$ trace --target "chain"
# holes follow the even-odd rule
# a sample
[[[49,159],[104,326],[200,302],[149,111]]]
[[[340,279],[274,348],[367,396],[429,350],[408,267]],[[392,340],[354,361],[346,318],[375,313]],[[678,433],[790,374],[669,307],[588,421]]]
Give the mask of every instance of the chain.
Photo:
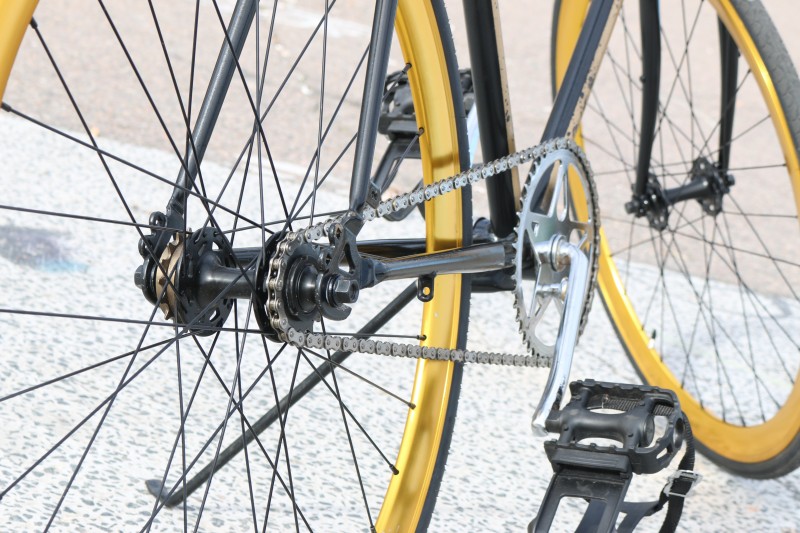
[[[357,214],[349,212],[337,217],[331,218],[299,231],[288,233],[278,246],[275,254],[269,263],[267,282],[267,309],[271,324],[283,341],[299,348],[311,348],[383,355],[388,356],[526,367],[549,367],[552,363],[552,355],[542,354],[522,355],[430,347],[360,338],[299,331],[291,326],[281,297],[291,254],[301,246],[310,244],[328,234],[331,227],[342,223],[344,217]],[[508,155],[490,162],[473,167],[456,175],[442,179],[414,191],[398,195],[382,201],[375,207],[367,206],[360,214],[365,224],[393,213],[421,204],[524,164],[534,162],[528,177],[535,176],[539,159],[556,150],[569,150],[578,156],[591,183],[591,171],[584,153],[571,139],[559,138]],[[590,290],[582,321],[584,323],[593,291]],[[592,261],[592,282],[596,274],[596,261]],[[598,249],[599,232],[595,230],[595,250]],[[596,206],[595,191],[592,187],[592,203]]]

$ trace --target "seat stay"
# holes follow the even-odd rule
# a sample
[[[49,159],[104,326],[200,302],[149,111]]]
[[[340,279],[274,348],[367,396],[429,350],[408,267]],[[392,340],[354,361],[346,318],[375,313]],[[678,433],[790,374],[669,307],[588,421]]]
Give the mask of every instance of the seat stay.
[[[177,228],[182,226],[187,194],[193,188],[201,163],[229,89],[237,64],[257,11],[258,0],[237,0],[226,31],[226,37],[222,44],[191,135],[187,141],[186,152],[173,193],[166,210],[168,226]]]
[[[387,72],[394,25],[397,10],[398,0],[376,0],[364,88],[350,189],[350,211],[360,212],[367,202],[369,196],[372,165],[378,131],[378,124],[380,116],[382,99]],[[375,201],[380,201],[379,196]]]

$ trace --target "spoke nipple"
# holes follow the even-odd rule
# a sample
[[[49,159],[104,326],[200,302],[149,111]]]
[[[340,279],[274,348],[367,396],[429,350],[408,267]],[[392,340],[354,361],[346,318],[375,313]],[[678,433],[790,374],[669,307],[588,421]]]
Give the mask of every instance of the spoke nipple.
[[[414,402],[409,402],[409,408],[413,410],[416,409],[416,404],[412,403]]]
[[[390,467],[392,471],[393,475],[397,475],[400,473],[398,469],[392,464],[390,464]]]

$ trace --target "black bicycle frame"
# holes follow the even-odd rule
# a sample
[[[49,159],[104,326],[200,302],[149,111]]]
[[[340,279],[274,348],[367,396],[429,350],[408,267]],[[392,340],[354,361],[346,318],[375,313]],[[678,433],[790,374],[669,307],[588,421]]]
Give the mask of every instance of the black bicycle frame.
[[[378,127],[382,97],[387,70],[397,4],[397,0],[377,0],[375,9],[361,113],[360,117],[354,164],[350,192],[350,210],[358,212],[364,207],[370,187],[371,169]]]
[[[541,140],[545,141],[553,138],[574,135],[580,122],[587,102],[621,6],[623,0],[592,0],[586,18],[560,89],[557,95]]]
[[[507,118],[510,114],[499,56],[495,3],[482,0],[464,0],[466,27],[470,48],[482,145],[485,156],[489,159],[506,155],[513,143]],[[582,114],[622,0],[593,0],[568,69],[542,136],[542,140],[574,134]],[[182,214],[186,190],[193,187],[196,174],[232,79],[235,67],[255,15],[255,0],[237,0],[228,28],[228,36],[222,46],[200,112],[168,212],[174,209]],[[386,74],[397,0],[377,0],[375,9],[364,91],[364,104],[361,112],[350,192],[350,210],[359,211],[364,207],[370,187],[369,183],[380,109],[380,97]],[[516,203],[514,182],[511,172],[489,179],[490,210],[495,231],[500,236],[510,233],[515,224]],[[652,0],[640,0],[643,6],[657,3]]]
[[[175,215],[184,217],[187,192],[193,188],[198,171],[215,126],[248,34],[256,13],[258,4],[258,0],[238,0],[232,14],[227,29],[227,36],[222,45],[191,136],[191,141],[187,143],[184,163],[176,181],[176,185],[166,211],[168,217]]]
[[[482,153],[485,161],[497,159],[515,151],[503,55],[501,50],[502,44],[496,1],[464,0],[463,4],[468,40],[472,78],[475,95]],[[488,179],[486,183],[492,230],[498,237],[505,237],[513,232],[517,222],[516,214],[519,195],[518,177],[515,169],[503,172]]]
[[[642,47],[642,64],[643,70],[641,78],[642,88],[642,106],[639,149],[634,190],[635,195],[643,195],[650,175],[650,165],[658,111],[661,64],[661,42],[658,0],[640,0],[640,12]]]
[[[507,154],[513,143],[507,118],[507,102],[498,55],[498,36],[495,32],[496,7],[482,0],[464,0],[472,52],[478,43],[486,49],[473,55],[473,78],[480,89],[476,89],[481,134],[484,153],[499,157]],[[593,0],[561,90],[558,95],[542,138],[548,139],[575,133],[622,0]],[[168,207],[168,214],[182,219],[184,213],[185,191],[194,187],[194,181],[232,78],[243,45],[255,15],[255,0],[238,0],[203,103],[172,198]],[[364,92],[350,193],[350,210],[360,211],[369,200],[371,171],[380,107],[397,4],[397,0],[377,0],[375,10]],[[505,242],[481,244],[436,254],[420,254],[386,263],[389,267],[377,273],[388,279],[438,272],[445,264],[450,272],[488,272],[509,264],[514,257]],[[160,480],[148,482],[148,489],[166,505],[175,505],[198,487],[276,418],[270,411],[248,430],[244,443],[238,441],[224,451],[220,463],[209,465],[189,480],[185,491],[179,491],[179,483],[171,489],[161,486]],[[516,199],[513,174],[508,172],[490,181],[493,224],[509,234],[516,223]],[[223,288],[245,296],[252,282],[240,268],[264,251],[260,248],[235,250],[240,265],[236,277],[240,282],[224,281]],[[360,333],[366,336],[371,335],[412,298],[415,291],[413,284],[363,328]],[[508,290],[508,283],[490,276],[479,277],[478,288]],[[410,252],[422,250],[422,242],[406,240],[396,242]],[[363,243],[364,250],[378,250],[395,241]],[[303,387],[311,388],[322,379],[322,374],[303,381]],[[334,354],[334,365],[342,360],[347,354]],[[287,409],[291,400],[284,398],[279,404]]]
[[[463,0],[465,17],[482,148],[485,160],[491,160],[508,154],[513,143],[511,135],[510,114],[500,51],[496,2],[481,0]],[[557,95],[541,140],[574,135],[581,118],[621,5],[622,0],[592,0],[590,7],[560,90]],[[516,212],[518,204],[518,183],[509,171],[487,180],[490,217],[495,234],[500,237],[510,234],[516,225]],[[657,5],[654,19],[658,20]],[[556,2],[557,9],[561,2]]]
[[[256,12],[257,0],[238,0],[227,28],[227,35],[218,56],[191,138],[187,145],[187,152],[171,199],[166,210],[168,215],[184,216],[186,191],[192,189],[201,163],[232,80],[234,72]],[[361,111],[350,192],[350,210],[360,211],[364,206],[369,188],[372,161],[374,153],[383,87],[386,75],[394,21],[397,7],[397,0],[377,0],[375,9],[363,97],[364,104]]]

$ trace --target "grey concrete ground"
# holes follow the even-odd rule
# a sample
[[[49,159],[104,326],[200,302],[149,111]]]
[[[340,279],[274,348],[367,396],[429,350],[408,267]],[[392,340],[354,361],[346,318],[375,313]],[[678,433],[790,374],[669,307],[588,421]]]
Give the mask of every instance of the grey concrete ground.
[[[264,369],[264,350],[252,345],[259,339],[225,334],[212,354],[219,380],[202,363],[213,339],[187,340],[156,358],[157,350],[144,351],[131,365],[142,373],[119,395],[53,525],[56,531],[138,531],[146,522],[154,505],[142,481],[162,475],[178,433],[180,414],[200,381],[184,434],[187,464],[222,420],[229,400],[220,383],[233,387],[239,351],[244,391]],[[431,531],[520,531],[534,515],[551,473],[541,442],[529,433],[530,417],[547,374],[542,371],[473,366],[465,368],[459,416]],[[135,231],[125,226],[74,221],[6,211],[0,213],[0,283],[5,288],[1,308],[147,320],[151,309],[129,280],[138,259]],[[127,217],[94,154],[20,119],[0,115],[2,204],[119,219]],[[320,387],[291,411],[286,427],[292,474],[282,458],[281,479],[292,484],[303,515],[316,531],[363,531],[367,520],[338,403],[330,390]],[[143,325],[85,320],[76,321],[4,313],[0,318],[1,396],[135,348],[142,334]],[[137,120],[148,110],[119,53],[87,39],[59,56],[67,75],[96,70],[102,75],[100,85],[82,85],[77,92],[102,148],[168,178],[175,173],[175,158],[156,120]],[[113,391],[131,359],[126,357],[82,375],[0,403],[0,477],[5,487]],[[730,475],[701,457],[696,468],[705,478],[687,504],[683,531],[797,531],[800,527],[800,472],[776,480],[756,481]],[[295,518],[280,479],[272,490],[271,470],[260,451],[252,447],[213,480],[201,519],[202,494],[194,495],[187,506],[160,512],[152,530],[179,531],[186,515],[202,531],[245,531],[264,524],[264,501],[275,492],[269,528],[276,531],[294,530]],[[387,457],[394,457],[406,411],[404,404],[340,370],[328,386],[339,389],[353,416],[347,419],[373,518],[390,472],[375,448],[355,425],[356,419]],[[100,417],[96,415],[0,501],[0,531],[43,530]],[[267,129],[275,154],[274,165],[292,199],[317,141],[318,62],[302,63],[287,92],[295,99],[275,108],[275,125]],[[549,107],[547,49],[549,24],[535,24],[541,31],[530,32],[534,19],[549,21],[550,2],[537,2],[532,15],[517,3],[503,5],[509,65],[542,73],[527,80],[532,102],[516,118],[523,123],[520,145],[544,123]],[[76,135],[82,134],[38,44],[26,43],[24,63],[5,101]],[[635,383],[638,378],[619,345],[601,305],[597,301],[575,357],[573,376]],[[475,349],[521,351],[509,295],[474,295],[468,344]],[[141,222],[167,196],[169,187],[115,162],[110,167],[133,215]],[[158,102],[168,108],[169,82],[154,77],[162,65],[154,35],[135,33],[136,23],[148,23],[146,16],[133,11],[119,24],[124,35],[149,51],[135,57]],[[413,363],[356,355],[345,366],[405,398],[409,393]],[[305,3],[289,1],[277,35],[275,69],[285,69],[315,21]],[[370,12],[340,0],[348,8],[329,29],[343,65],[361,54]],[[47,41],[69,44],[68,29],[87,33],[99,19],[96,8],[89,3],[70,13],[46,5],[38,18]],[[202,171],[209,190],[219,190],[241,145],[238,138],[219,138],[212,145]],[[359,90],[345,100],[341,129],[334,130],[321,166],[326,169],[351,136]],[[315,209],[322,212],[344,205],[347,160],[334,170]],[[285,352],[273,368],[278,394],[287,393],[297,361],[301,376],[310,371],[309,362]],[[271,385],[256,388],[243,405],[250,422],[275,402]],[[398,289],[381,286],[339,331],[365,320]],[[771,306],[785,310],[780,323],[791,332],[800,316],[796,302],[770,291],[762,297]],[[415,213],[407,222],[367,230],[374,236],[420,235],[423,223]],[[203,3],[204,69],[217,46],[210,3]],[[169,34],[181,69],[186,68],[191,27],[184,24]],[[634,499],[653,499],[663,485],[666,473],[637,481],[630,493]],[[241,93],[221,119],[223,127],[235,129],[247,116],[247,101]],[[392,325],[393,334],[417,334],[419,308],[411,308]],[[330,111],[347,80],[344,70],[331,68],[326,108]],[[262,209],[256,183],[245,188],[242,212],[257,220]],[[158,4],[165,21],[192,10],[192,1]],[[789,29],[790,1],[772,1],[769,6],[781,28]],[[272,458],[286,452],[278,447],[280,428],[270,428],[261,440]],[[723,281],[716,288],[720,307],[739,298],[737,286]],[[172,328],[159,325],[146,335],[145,345],[171,337]],[[225,433],[226,445],[242,435],[241,421],[234,415]],[[279,218],[281,204],[274,194],[265,198],[267,219]],[[220,203],[237,205],[240,170]],[[791,55],[800,60],[800,37],[785,31]],[[652,267],[635,262],[632,279],[652,276]],[[177,482],[182,448],[179,444],[168,481]],[[240,233],[243,244],[255,245],[262,235],[253,231]],[[180,131],[174,112],[165,120],[172,131]],[[198,227],[205,217],[199,207],[190,217]],[[313,118],[298,123],[293,112],[300,109]],[[240,308],[239,325],[256,323]],[[659,520],[644,523],[642,531],[657,531]],[[464,44],[454,9],[457,42]],[[232,221],[218,212],[222,225]],[[520,35],[534,41],[525,46]]]

